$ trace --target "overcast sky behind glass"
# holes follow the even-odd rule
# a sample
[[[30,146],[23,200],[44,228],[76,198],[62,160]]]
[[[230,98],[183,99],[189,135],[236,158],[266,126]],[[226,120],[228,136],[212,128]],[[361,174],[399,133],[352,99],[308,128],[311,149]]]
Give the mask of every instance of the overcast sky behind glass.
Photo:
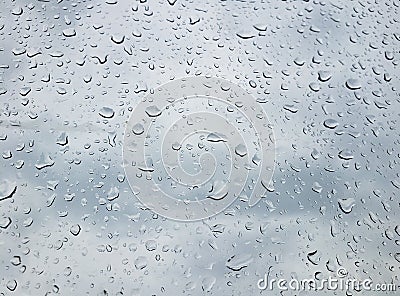
[[[0,291],[5,295],[43,295],[47,293],[101,295],[212,295],[265,295],[257,287],[257,281],[270,271],[270,278],[327,278],[341,266],[349,272],[348,278],[370,279],[376,282],[398,282],[400,259],[399,188],[399,62],[398,2],[348,1],[144,1],[138,2],[109,0],[88,2],[52,1],[2,1],[0,8],[0,150]],[[144,207],[134,195],[127,181],[122,164],[122,150],[125,126],[134,107],[155,88],[174,79],[205,74],[230,80],[250,92],[267,114],[274,130],[276,153],[273,180],[265,197],[252,209],[240,198],[219,215],[199,222],[182,223],[162,218]],[[335,291],[320,291],[325,295],[334,295]],[[283,295],[300,295],[290,290]]]

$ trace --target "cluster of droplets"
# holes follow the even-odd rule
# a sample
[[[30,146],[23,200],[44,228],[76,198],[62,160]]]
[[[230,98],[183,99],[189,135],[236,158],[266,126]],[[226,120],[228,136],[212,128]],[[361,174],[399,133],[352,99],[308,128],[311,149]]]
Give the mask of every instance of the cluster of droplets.
[[[398,119],[399,115],[399,62],[398,3],[394,1],[265,1],[135,1],[109,0],[97,2],[61,1],[16,1],[1,3],[0,34],[0,244],[0,294],[11,295],[79,294],[118,295],[209,294],[222,295],[259,293],[256,283],[266,272],[270,279],[312,277],[322,280],[344,266],[352,279],[370,277],[375,282],[398,283],[400,234],[398,197],[400,192]],[[166,82],[199,75],[223,77],[246,89],[268,115],[276,137],[276,169],[271,183],[262,174],[249,179],[246,189],[261,183],[264,194],[257,206],[248,210],[250,195],[242,194],[220,214],[196,223],[175,223],[161,217],[135,198],[135,186],[143,187],[142,180],[155,173],[162,177],[162,190],[174,189],[185,175],[174,174],[179,167],[189,175],[221,169],[220,180],[229,180],[229,164],[235,160],[249,159],[247,168],[251,175],[262,162],[247,147],[250,141],[231,141],[225,130],[215,130],[168,142],[168,155],[179,157],[169,171],[160,173],[161,158],[150,149],[163,147],[159,138],[150,136],[142,173],[129,179],[125,174],[126,164],[121,159],[126,124],[140,101]],[[218,107],[233,119],[236,111],[247,107],[247,100],[237,99],[232,106],[207,106],[209,111]],[[169,112],[152,102],[141,118],[160,120]],[[228,200],[221,182],[211,182],[213,188],[206,200]],[[129,131],[133,135],[149,134],[142,123],[134,124]],[[177,127],[187,128],[196,124],[196,118],[189,118]],[[167,128],[156,124],[149,135],[158,135]],[[186,203],[193,201],[193,196],[185,193],[178,197]],[[184,115],[186,106],[176,106],[176,117]],[[253,134],[242,133],[244,140],[258,138]],[[229,125],[238,128],[247,121]],[[198,101],[208,104],[208,100],[201,96]]]

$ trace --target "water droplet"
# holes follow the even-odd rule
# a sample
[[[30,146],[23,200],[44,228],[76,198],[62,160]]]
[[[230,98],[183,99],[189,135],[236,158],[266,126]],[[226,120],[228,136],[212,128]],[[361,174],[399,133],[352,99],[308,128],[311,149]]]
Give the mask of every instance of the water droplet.
[[[323,124],[324,124],[324,126],[330,129],[335,129],[339,124],[336,120],[332,119],[329,119],[325,120]]]
[[[250,39],[255,37],[255,34],[252,32],[239,32],[236,34],[239,38],[244,39]]]
[[[115,44],[121,44],[123,43],[125,39],[125,35],[113,35],[112,34],[111,39]]]
[[[241,157],[245,157],[243,156],[247,155],[247,150],[245,145],[241,144],[240,144],[235,147],[235,153]]]
[[[76,224],[72,225],[70,229],[70,233],[75,236],[79,235],[79,234],[81,230],[81,226],[79,224]]]
[[[19,256],[13,256],[13,257],[10,261],[12,265],[17,266],[19,266],[21,263],[21,257]]]
[[[107,195],[107,199],[110,201],[112,201],[119,197],[119,189],[116,187],[111,187]]]
[[[319,150],[318,152],[314,147],[311,153],[311,157],[315,160],[317,160],[320,156]]]
[[[157,106],[154,105],[152,106],[147,107],[145,111],[148,116],[151,117],[156,117],[160,116],[162,112]]]
[[[144,130],[144,128],[142,124],[138,123],[136,124],[132,127],[132,131],[135,135],[139,135],[143,134]]]
[[[342,211],[343,213],[347,214],[351,213],[352,210],[355,205],[355,199],[353,198],[349,198],[345,199],[339,199],[338,201],[339,207]]]
[[[321,193],[323,188],[318,182],[314,182],[312,188],[313,191],[317,193]]]
[[[226,136],[220,133],[214,132],[207,134],[207,141],[212,142],[227,142],[227,140]]]
[[[99,114],[101,117],[109,119],[113,117],[115,113],[115,112],[112,108],[108,107],[102,107],[99,112]]]
[[[287,104],[283,106],[283,109],[292,113],[296,113],[298,112],[298,108],[297,108],[293,105],[287,105]]]
[[[141,270],[147,267],[148,262],[146,257],[142,256],[140,256],[136,259],[135,259],[134,263],[135,267],[137,270]]]
[[[35,164],[35,166],[38,170],[42,170],[44,168],[53,166],[55,162],[52,159],[49,155],[45,155],[42,153],[38,162],[38,163]]]
[[[257,86],[256,82],[252,80],[251,81],[250,79],[249,84],[252,88],[256,88]]]
[[[154,240],[147,240],[145,244],[146,250],[151,251],[153,251],[157,249],[157,242]]]
[[[11,218],[9,217],[0,217],[0,228],[5,229],[9,227],[9,226],[12,222]]]
[[[357,90],[361,88],[361,84],[359,80],[357,79],[348,79],[345,84],[348,89],[353,90]]]
[[[350,160],[354,158],[354,157],[353,153],[349,150],[347,149],[343,149],[345,150],[341,150],[338,155],[339,158],[345,160]]]
[[[12,14],[17,16],[22,15],[23,11],[22,7],[18,6],[14,8],[11,12]]]
[[[0,181],[0,201],[2,201],[6,199],[12,198],[12,197],[15,193],[17,190],[17,186],[15,181],[11,181],[7,179],[3,179],[5,180]]]
[[[216,283],[216,278],[213,276],[207,276],[203,278],[202,283],[202,290],[205,292],[211,292],[215,283]]]
[[[68,29],[64,29],[62,32],[65,37],[72,37],[76,36],[76,32],[74,28],[66,28]]]
[[[17,283],[18,284],[16,280],[12,280],[8,281],[6,285],[7,289],[11,291],[15,291],[17,287]]]
[[[227,260],[226,265],[228,269],[235,271],[239,271],[249,266],[249,264],[253,262],[253,259],[251,255],[249,254],[240,254],[238,255],[234,255]]]
[[[261,31],[266,31],[267,29],[267,24],[265,23],[256,23],[258,24],[254,24],[253,26],[256,30]]]
[[[319,71],[318,74],[318,78],[321,82],[325,82],[329,80],[330,78],[331,80],[332,75],[330,71]]]
[[[318,83],[314,82],[313,82],[309,84],[309,87],[312,91],[317,92],[320,90],[320,85]]]

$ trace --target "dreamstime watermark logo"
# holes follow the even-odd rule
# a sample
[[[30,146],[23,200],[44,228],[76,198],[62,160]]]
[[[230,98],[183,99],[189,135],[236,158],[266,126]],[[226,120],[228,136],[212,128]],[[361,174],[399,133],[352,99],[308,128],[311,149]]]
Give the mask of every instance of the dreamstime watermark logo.
[[[334,277],[330,276],[326,278],[318,280],[316,279],[300,279],[292,278],[291,280],[281,279],[269,279],[269,273],[265,274],[264,278],[259,279],[256,286],[261,290],[275,290],[286,291],[290,290],[295,291],[320,291],[324,290],[343,291],[370,291],[393,292],[397,291],[397,285],[393,283],[382,283],[374,284],[371,279],[360,280],[352,278],[347,278],[348,274],[347,270],[341,266],[336,272],[336,276]]]
[[[123,155],[124,167],[128,182],[137,198],[147,207],[156,213],[171,219],[183,221],[191,221],[200,220],[217,214],[225,209],[238,198],[247,201],[249,206],[253,206],[265,195],[271,180],[274,168],[275,152],[274,134],[270,123],[261,105],[247,92],[236,84],[220,78],[199,76],[171,81],[149,92],[135,107],[127,124],[123,147]]]

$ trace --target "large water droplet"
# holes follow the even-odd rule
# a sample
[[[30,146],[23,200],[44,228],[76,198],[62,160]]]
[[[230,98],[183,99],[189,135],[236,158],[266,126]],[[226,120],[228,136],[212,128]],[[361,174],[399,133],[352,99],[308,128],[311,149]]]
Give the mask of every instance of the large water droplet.
[[[108,107],[102,107],[99,112],[99,114],[101,117],[109,119],[113,117],[115,113],[115,112],[112,108]]]
[[[162,112],[157,106],[154,105],[152,106],[147,107],[145,111],[146,113],[149,117],[155,117],[160,116]]]
[[[241,144],[240,144],[235,147],[235,153],[241,157],[245,157],[243,156],[247,155],[247,150],[245,145]]]
[[[340,124],[334,119],[328,119],[324,121],[323,125],[328,128],[330,129],[334,129]]]
[[[353,198],[348,198],[346,199],[340,199],[338,200],[339,208],[346,214],[352,213],[351,212],[352,210],[355,205],[355,199]]]
[[[361,88],[361,84],[359,80],[357,79],[348,79],[345,84],[348,89],[353,90],[357,90]]]

